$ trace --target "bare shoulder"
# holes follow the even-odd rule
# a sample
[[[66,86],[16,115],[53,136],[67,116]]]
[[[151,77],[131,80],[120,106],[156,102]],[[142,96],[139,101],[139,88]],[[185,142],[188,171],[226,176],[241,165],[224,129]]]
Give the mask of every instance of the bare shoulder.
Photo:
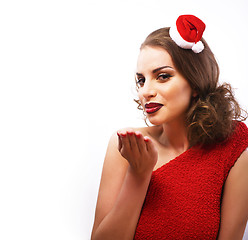
[[[126,169],[128,164],[126,160],[121,155],[118,150],[118,140],[117,131],[113,133],[109,140],[108,146],[107,148],[103,166],[101,183],[109,179],[114,178],[120,174],[120,172],[124,172],[120,175],[122,176],[124,173]]]
[[[224,186],[223,198],[222,202],[221,211],[221,224],[219,236],[218,240],[225,239],[242,239],[248,217],[248,204],[247,206],[248,198],[248,152],[246,149],[240,156],[230,171]]]
[[[238,162],[239,166],[241,164],[246,166],[247,168],[248,166],[248,148],[244,151],[243,152],[240,156],[239,159],[238,158],[236,165]]]
[[[230,171],[228,177],[230,180],[235,181],[236,179],[237,178],[246,177],[248,181],[248,173],[247,175],[248,169],[248,148],[244,151],[243,151],[239,158],[238,158],[236,162]],[[247,185],[248,183],[247,181]]]

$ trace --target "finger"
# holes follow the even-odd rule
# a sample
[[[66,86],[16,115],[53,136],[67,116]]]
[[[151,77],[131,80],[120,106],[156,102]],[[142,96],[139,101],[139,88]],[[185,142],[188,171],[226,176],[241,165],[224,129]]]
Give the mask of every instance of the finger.
[[[130,146],[129,137],[128,139],[127,132],[125,131],[121,131],[120,134],[121,141],[122,143],[122,147],[123,151],[130,151],[131,147]]]
[[[135,133],[136,141],[140,154],[144,153],[145,150],[146,152],[146,145],[144,141],[144,138],[141,132],[136,131]]]
[[[128,140],[129,138],[130,149],[133,151],[137,150],[137,145],[136,140],[134,135],[134,131],[132,130],[128,130],[127,132]]]
[[[144,140],[146,144],[146,148],[148,152],[156,152],[156,149],[154,144],[150,138],[146,136],[145,135]]]
[[[122,142],[121,137],[119,132],[117,132],[118,140],[118,150],[120,151],[122,147]]]

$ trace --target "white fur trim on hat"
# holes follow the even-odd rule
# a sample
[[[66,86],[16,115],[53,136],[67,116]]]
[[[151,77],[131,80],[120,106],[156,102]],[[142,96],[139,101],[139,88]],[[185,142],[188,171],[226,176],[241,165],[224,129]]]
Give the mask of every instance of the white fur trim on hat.
[[[200,53],[204,48],[203,42],[199,41],[196,43],[192,42],[188,42],[182,38],[177,29],[176,25],[173,26],[169,28],[169,34],[172,40],[180,47],[184,49],[192,49],[192,51],[196,53]]]
[[[202,42],[203,41],[198,41],[197,43],[193,45],[192,50],[193,51],[196,53],[200,53],[204,48],[204,46]]]

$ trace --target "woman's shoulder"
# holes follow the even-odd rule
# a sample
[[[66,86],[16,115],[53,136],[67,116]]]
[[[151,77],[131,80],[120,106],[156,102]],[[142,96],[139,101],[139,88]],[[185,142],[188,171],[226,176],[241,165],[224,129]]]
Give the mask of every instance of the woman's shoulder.
[[[247,203],[248,195],[248,187],[247,189],[248,181],[248,177],[247,173],[248,169],[248,152],[246,148],[242,153],[238,159],[235,164],[231,169],[225,182],[223,196],[221,212],[221,220],[222,218],[219,236],[222,239],[231,235],[231,233],[233,237],[235,232],[238,236],[239,233],[244,231],[247,220],[248,214],[248,207]]]

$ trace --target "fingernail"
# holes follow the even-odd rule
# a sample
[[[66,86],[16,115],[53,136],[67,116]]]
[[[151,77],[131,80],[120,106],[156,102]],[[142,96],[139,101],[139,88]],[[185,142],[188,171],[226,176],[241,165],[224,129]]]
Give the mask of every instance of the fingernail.
[[[128,135],[132,136],[134,133],[129,131],[128,132],[127,131]]]
[[[149,138],[144,137],[144,141],[147,142],[149,142]]]
[[[139,133],[135,133],[135,134],[137,138],[141,138],[141,134]]]

